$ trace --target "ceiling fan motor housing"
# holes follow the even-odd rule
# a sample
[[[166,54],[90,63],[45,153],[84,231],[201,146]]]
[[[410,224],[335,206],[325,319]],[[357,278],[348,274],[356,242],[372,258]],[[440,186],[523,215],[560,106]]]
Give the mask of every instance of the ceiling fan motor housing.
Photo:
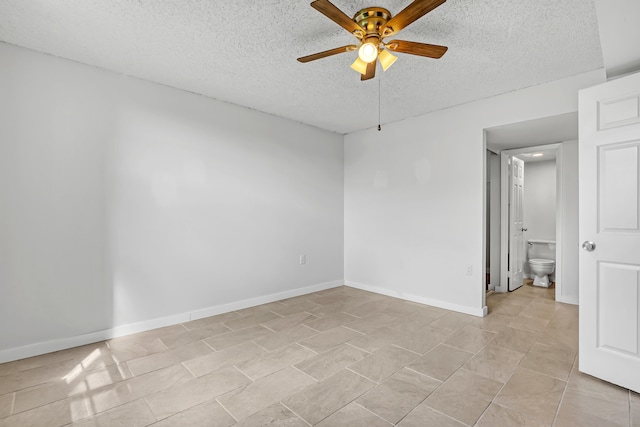
[[[380,41],[381,37],[380,31],[381,27],[389,21],[392,16],[388,10],[380,7],[368,7],[370,8],[363,9],[357,12],[354,16],[353,20],[364,29],[365,33],[364,39],[374,37]]]

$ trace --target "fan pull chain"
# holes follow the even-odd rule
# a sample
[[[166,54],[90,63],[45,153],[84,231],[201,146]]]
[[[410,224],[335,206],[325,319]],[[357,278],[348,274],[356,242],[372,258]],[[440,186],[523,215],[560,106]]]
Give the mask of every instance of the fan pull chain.
[[[381,131],[381,82],[381,78],[379,75],[378,80],[379,97],[378,114],[378,131]]]

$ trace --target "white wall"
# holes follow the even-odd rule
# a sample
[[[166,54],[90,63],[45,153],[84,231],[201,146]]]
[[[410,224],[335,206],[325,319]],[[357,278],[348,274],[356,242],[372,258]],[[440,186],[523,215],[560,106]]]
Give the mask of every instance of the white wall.
[[[527,230],[524,234],[525,239],[535,239],[556,240],[556,161],[554,160],[545,161],[525,162],[524,175],[523,214],[524,222],[524,226]]]
[[[601,70],[459,106],[384,126],[382,132],[372,129],[345,135],[345,280],[347,284],[479,315],[483,315],[484,295],[483,229],[484,225],[484,158],[483,129],[501,125],[577,111],[577,90],[604,82],[604,72]],[[472,276],[467,276],[468,266],[472,267]]]
[[[202,316],[343,283],[343,136],[191,94],[0,43],[0,286],[0,362],[105,337]],[[307,264],[299,265],[299,254],[307,254]]]
[[[560,260],[556,270],[556,277],[561,277],[561,286],[556,288],[556,300],[563,303],[578,304],[579,298],[579,284],[578,280],[579,272],[579,225],[578,221],[579,215],[578,192],[579,187],[578,176],[578,140],[562,142],[557,161],[561,163],[560,174],[557,178],[557,187],[562,195],[562,205],[556,217],[557,226],[561,224],[562,233],[559,246],[555,246],[557,251],[556,257]]]

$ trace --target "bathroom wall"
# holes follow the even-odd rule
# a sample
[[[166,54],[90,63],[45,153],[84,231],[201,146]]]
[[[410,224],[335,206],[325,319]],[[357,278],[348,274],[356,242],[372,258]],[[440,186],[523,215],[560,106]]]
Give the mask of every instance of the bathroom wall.
[[[523,206],[524,226],[527,230],[524,234],[524,239],[537,239],[556,240],[556,159],[545,161],[525,161]]]
[[[209,315],[343,283],[343,136],[164,86],[149,83],[0,42],[0,320],[0,362]],[[306,254],[306,265],[299,264],[299,254]]]

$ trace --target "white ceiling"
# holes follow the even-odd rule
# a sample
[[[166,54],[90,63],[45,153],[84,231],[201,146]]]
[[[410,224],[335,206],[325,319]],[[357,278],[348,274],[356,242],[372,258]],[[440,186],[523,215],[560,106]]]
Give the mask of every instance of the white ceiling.
[[[363,83],[349,66],[357,53],[351,52],[304,64],[296,62],[297,57],[352,43],[356,38],[309,6],[310,0],[239,0],[226,2],[209,0],[0,0],[0,40],[6,42],[200,94],[341,133],[372,127],[378,125],[378,86],[381,90],[381,119],[383,124],[459,104],[601,68],[603,64],[594,0],[450,0],[402,31],[394,38],[446,45],[450,50],[439,60],[400,54],[397,62],[384,74],[378,69],[378,78]],[[361,8],[374,5],[385,7],[394,14],[409,4],[410,0],[333,0],[334,4],[351,16]]]

